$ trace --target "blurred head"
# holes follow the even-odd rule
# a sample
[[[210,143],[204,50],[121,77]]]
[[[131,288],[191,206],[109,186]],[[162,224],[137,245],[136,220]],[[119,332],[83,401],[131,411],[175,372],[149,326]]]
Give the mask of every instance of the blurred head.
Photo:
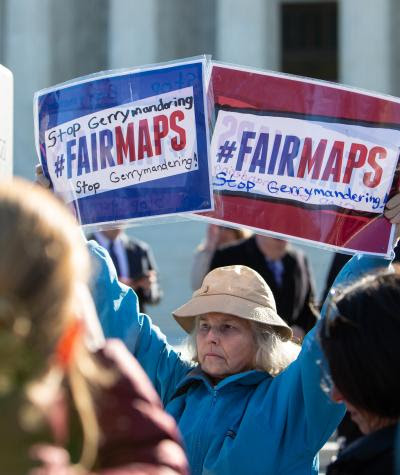
[[[271,260],[275,260],[282,259],[286,253],[288,245],[288,242],[284,240],[261,235],[256,235],[256,241],[259,248],[264,255],[266,257]]]
[[[218,268],[207,274],[200,289],[195,291],[191,300],[173,312],[175,319],[190,336],[192,350],[191,355],[194,360],[199,362],[203,370],[213,378],[220,378],[249,369],[260,369],[276,375],[296,357],[298,347],[290,342],[292,331],[276,312],[276,304],[270,288],[258,273],[247,267],[238,265]]]
[[[113,241],[124,231],[121,229],[108,229],[110,230],[105,230],[101,231],[102,234],[106,236],[109,240]]]
[[[71,319],[74,302],[74,289],[77,282],[85,282],[88,274],[88,257],[79,229],[70,213],[47,191],[37,186],[20,180],[0,184],[0,276],[0,337],[2,341],[0,345],[0,379],[3,385],[12,384],[11,379],[25,379],[21,373],[41,370],[54,350],[56,343],[65,327]]]
[[[69,211],[49,192],[36,185],[20,180],[0,184],[0,277],[0,395],[5,395],[11,391],[25,394],[37,412],[45,418],[51,404],[55,404],[62,388],[61,383],[66,377],[75,407],[82,423],[83,440],[80,464],[86,469],[90,469],[95,459],[100,435],[91,394],[91,387],[109,383],[110,377],[106,369],[101,368],[87,349],[85,337],[98,323],[86,283],[89,267],[89,258],[81,231]],[[19,407],[15,422],[20,422],[25,430],[35,431],[37,426],[23,417]]]
[[[400,384],[398,376],[400,369],[400,346],[397,338],[400,333],[400,275],[384,273],[366,277],[355,284],[339,292],[338,296],[333,298],[320,329],[320,336],[322,347],[327,359],[333,384],[332,397],[336,401],[345,403],[351,416],[363,433],[368,433],[395,422],[400,418]]]
[[[218,226],[219,230],[219,233],[217,246],[219,246],[230,243],[248,237],[251,233],[247,230],[235,228],[231,228],[223,226]]]

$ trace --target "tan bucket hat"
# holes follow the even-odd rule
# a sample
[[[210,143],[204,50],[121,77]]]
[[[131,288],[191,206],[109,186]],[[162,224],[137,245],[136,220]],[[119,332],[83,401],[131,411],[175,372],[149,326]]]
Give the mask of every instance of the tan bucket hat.
[[[283,340],[290,340],[293,334],[291,329],[277,313],[275,300],[271,290],[265,281],[257,272],[250,268],[242,265],[234,265],[214,269],[205,276],[201,288],[194,292],[191,299],[172,313],[175,319],[184,330],[189,333],[194,329],[195,317],[212,312],[216,312],[228,314],[241,318],[258,322],[272,327]]]

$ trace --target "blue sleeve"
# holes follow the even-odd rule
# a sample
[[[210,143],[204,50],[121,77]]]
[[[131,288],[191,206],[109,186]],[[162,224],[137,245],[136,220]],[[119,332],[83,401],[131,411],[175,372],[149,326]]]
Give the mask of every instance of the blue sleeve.
[[[103,331],[106,338],[118,338],[122,340],[131,352],[139,361],[165,404],[172,396],[178,383],[192,367],[189,363],[181,359],[180,355],[168,344],[165,337],[157,327],[153,325],[149,317],[139,313],[138,300],[136,295],[132,289],[118,281],[114,265],[106,250],[94,241],[88,241],[88,249],[92,257],[93,273],[91,283],[91,289],[96,308]]]
[[[292,435],[288,440],[297,447],[303,447],[305,452],[313,454],[326,442],[341,420],[345,411],[344,405],[333,402],[330,398],[329,391],[323,384],[325,374],[322,351],[318,339],[318,330],[321,320],[306,337],[298,358],[287,369],[274,379],[272,384],[279,402],[287,406],[286,432]],[[334,282],[334,286],[349,284],[363,275],[389,266],[391,261],[380,258],[363,255],[355,255],[343,268]],[[325,301],[320,317],[324,318],[327,306]]]

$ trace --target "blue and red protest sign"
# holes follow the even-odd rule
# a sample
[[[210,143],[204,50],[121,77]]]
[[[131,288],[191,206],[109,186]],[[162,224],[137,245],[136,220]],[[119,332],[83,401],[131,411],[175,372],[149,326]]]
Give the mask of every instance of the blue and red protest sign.
[[[55,192],[75,208],[78,219],[84,225],[112,225],[134,219],[170,215],[180,213],[212,209],[212,198],[208,160],[208,120],[205,104],[204,72],[207,61],[202,58],[119,73],[108,73],[75,81],[38,92],[35,97],[37,145],[44,173],[51,180]]]
[[[386,255],[391,251],[392,227],[382,214],[387,200],[398,184],[398,164],[400,145],[400,101],[395,98],[376,95],[319,81],[272,73],[268,73],[215,63],[212,70],[211,82],[217,114],[211,149],[215,210],[205,216],[228,223],[243,226],[278,237],[289,237],[335,249]]]

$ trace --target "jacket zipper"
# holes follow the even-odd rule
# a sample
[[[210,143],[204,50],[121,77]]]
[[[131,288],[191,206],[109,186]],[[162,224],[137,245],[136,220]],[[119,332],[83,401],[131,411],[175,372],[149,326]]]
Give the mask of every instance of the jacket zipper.
[[[204,424],[202,424],[202,430],[197,439],[196,447],[198,455],[196,462],[194,465],[192,475],[200,475],[203,473],[203,469],[206,452],[203,435],[204,435],[208,426],[207,421],[208,423],[210,416],[205,414],[204,420]],[[210,408],[212,410],[215,405],[218,393],[218,390],[214,389],[212,391],[212,396]]]

